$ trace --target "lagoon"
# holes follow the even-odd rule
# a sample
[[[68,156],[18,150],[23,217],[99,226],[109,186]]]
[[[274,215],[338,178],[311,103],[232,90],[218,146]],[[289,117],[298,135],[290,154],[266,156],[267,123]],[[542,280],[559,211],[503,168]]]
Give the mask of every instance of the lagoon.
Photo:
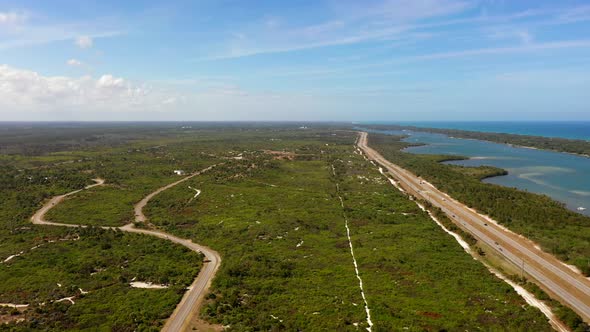
[[[407,152],[419,154],[430,154],[459,155],[471,158],[467,160],[448,162],[453,164],[467,166],[493,166],[507,170],[509,175],[485,179],[484,182],[496,184],[547,195],[558,201],[562,202],[571,210],[590,216],[590,158],[564,153],[520,147],[484,141],[453,138],[445,135],[414,131],[392,131],[375,131],[393,135],[409,135],[404,141],[412,143],[422,143],[427,145],[407,148]],[[578,211],[579,207],[589,208],[584,211]]]
[[[393,124],[407,126],[412,126],[425,128],[452,129],[468,131],[495,133],[500,133],[537,136],[546,137],[554,137],[570,139],[574,139],[590,141],[590,122],[586,121],[522,121],[515,122],[499,121],[473,121],[435,122],[430,121],[426,122],[374,122],[370,124]]]

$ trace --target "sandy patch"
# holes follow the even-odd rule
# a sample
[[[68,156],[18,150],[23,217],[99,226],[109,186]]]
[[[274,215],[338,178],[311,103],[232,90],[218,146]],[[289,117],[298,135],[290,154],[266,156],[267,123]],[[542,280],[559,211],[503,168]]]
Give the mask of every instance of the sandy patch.
[[[70,296],[72,297],[67,297],[54,301],[57,302],[62,302],[69,301],[72,305],[75,304],[74,300],[73,300],[75,296]]]
[[[10,261],[14,258],[20,256],[25,252],[23,251],[20,252],[20,253],[12,255],[6,258],[3,262],[4,263],[6,263]]]
[[[134,281],[130,283],[130,286],[134,288],[151,289],[164,289],[170,287],[166,285],[156,284],[155,284],[148,282],[146,282]]]
[[[284,151],[267,150],[263,150],[264,153],[272,155],[274,160],[294,160],[296,156],[296,154],[292,152]]]

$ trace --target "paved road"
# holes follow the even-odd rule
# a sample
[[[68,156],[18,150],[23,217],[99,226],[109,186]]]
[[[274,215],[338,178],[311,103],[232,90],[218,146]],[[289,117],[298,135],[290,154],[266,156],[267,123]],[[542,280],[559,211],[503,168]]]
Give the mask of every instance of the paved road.
[[[367,132],[361,132],[357,145],[366,155],[370,159],[378,163],[394,177],[402,188],[418,198],[428,201],[434,206],[440,207],[456,224],[495,250],[508,261],[512,263],[531,277],[543,288],[559,300],[577,312],[586,322],[590,322],[590,281],[582,275],[569,268],[553,256],[540,250],[533,242],[498,225],[459,202],[453,199],[430,184],[404,169],[392,163],[386,159],[368,145],[368,136]]]
[[[128,232],[148,235],[168,240],[186,247],[193,251],[201,253],[205,256],[206,260],[201,270],[189,289],[185,294],[173,313],[167,321],[162,331],[171,331],[175,332],[185,330],[193,314],[198,314],[198,310],[221,263],[221,257],[217,252],[209,248],[161,231],[137,228],[131,223],[121,227],[101,227],[104,229],[117,229]],[[46,221],[44,218],[47,212],[62,201],[67,197],[75,194],[85,189],[103,185],[105,181],[102,179],[96,179],[94,184],[78,190],[62,195],[56,196],[51,199],[31,217],[32,224],[47,225],[65,227],[88,227],[83,225],[66,224]],[[180,180],[160,188],[147,196],[135,205],[136,222],[143,222],[147,221],[147,217],[143,214],[143,208],[148,202],[152,198],[163,191],[181,183],[214,167],[215,165],[185,177]]]

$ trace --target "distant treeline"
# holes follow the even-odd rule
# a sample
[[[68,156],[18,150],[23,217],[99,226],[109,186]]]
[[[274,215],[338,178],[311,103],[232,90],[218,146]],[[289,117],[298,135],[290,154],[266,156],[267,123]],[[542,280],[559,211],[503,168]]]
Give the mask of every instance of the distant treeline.
[[[372,125],[366,127],[381,130],[410,130],[434,133],[443,134],[449,136],[458,138],[484,140],[504,144],[508,144],[526,147],[531,147],[541,149],[585,155],[590,155],[590,141],[547,137],[500,133],[493,133],[450,129],[426,128],[411,126],[389,125]]]
[[[263,132],[268,133],[274,130],[298,130],[348,128],[347,124],[326,122],[322,123],[296,122],[0,122],[0,155],[14,155],[35,156],[46,155],[54,152],[75,151],[106,147],[107,148],[118,147],[135,142],[162,139],[180,140],[203,136],[217,137],[229,132]]]

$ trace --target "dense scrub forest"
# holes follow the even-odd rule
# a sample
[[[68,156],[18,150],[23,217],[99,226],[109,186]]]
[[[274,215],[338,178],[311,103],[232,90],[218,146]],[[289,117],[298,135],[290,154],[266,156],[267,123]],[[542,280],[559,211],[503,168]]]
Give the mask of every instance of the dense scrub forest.
[[[167,124],[160,128],[125,128],[127,137],[111,141],[98,141],[92,146],[77,143],[95,130],[61,129],[67,145],[56,150],[51,135],[22,141],[10,137],[13,154],[1,154],[0,191],[0,278],[5,281],[0,288],[0,303],[30,304],[26,309],[0,308],[0,318],[10,324],[2,326],[15,331],[46,330],[50,331],[83,330],[151,331],[160,329],[201,267],[202,256],[163,240],[95,228],[73,229],[31,225],[29,217],[50,197],[84,187],[97,178],[106,179],[106,185],[78,192],[53,208],[46,217],[55,222],[101,226],[120,226],[133,220],[133,204],[155,189],[182,178],[171,171],[182,168],[187,175],[214,164],[218,166],[154,197],[144,209],[151,226],[211,247],[222,255],[222,263],[199,317],[233,331],[272,330],[332,330],[355,331],[369,326],[347,238],[346,220],[376,331],[407,330],[551,330],[545,317],[474,259],[410,200],[392,187],[373,165],[354,151],[356,132],[326,127],[305,130],[293,125],[210,128],[180,128]],[[475,180],[503,172],[492,168],[466,169],[454,167],[462,175]],[[132,280],[168,286],[162,289],[131,288]]]
[[[8,307],[0,308],[0,316],[12,323],[7,330],[16,331],[47,330],[53,331],[74,330],[158,331],[171,313],[199,270],[202,259],[200,255],[166,241],[143,236],[93,228],[70,230],[58,229],[50,227],[36,227],[22,230],[4,243],[1,257],[6,258],[4,251],[21,254],[0,266],[0,303],[29,304],[24,312]],[[130,287],[130,282],[137,281],[166,285],[165,289],[140,289]]]
[[[78,151],[74,153],[48,154],[42,156],[0,155],[6,164],[0,171],[0,269],[0,303],[10,303],[26,307],[0,306],[0,329],[15,331],[48,330],[52,331],[79,330],[158,331],[169,316],[200,268],[202,257],[170,242],[149,237],[93,228],[76,229],[31,225],[29,218],[50,197],[79,189],[93,182],[92,178],[106,175],[99,168],[104,151]],[[169,288],[154,290],[129,287],[132,280],[162,284]],[[73,220],[67,215],[61,215],[58,221],[84,223],[94,210],[89,210],[85,218]],[[124,173],[129,168],[125,166],[118,169]]]
[[[322,331],[329,330],[356,331],[369,327],[348,243],[345,222],[349,223],[351,238],[372,317],[374,331],[473,330],[521,330],[527,327],[540,331],[550,330],[545,318],[528,305],[508,286],[471,257],[414,203],[395,189],[373,165],[356,153],[353,144],[357,134],[353,132],[321,132],[307,131],[291,137],[276,132],[272,143],[253,137],[243,140],[234,148],[242,153],[242,159],[235,159],[154,198],[146,212],[152,222],[168,231],[214,248],[223,256],[223,263],[201,315],[205,320],[226,326],[228,331]],[[203,190],[195,201],[189,187]]]

